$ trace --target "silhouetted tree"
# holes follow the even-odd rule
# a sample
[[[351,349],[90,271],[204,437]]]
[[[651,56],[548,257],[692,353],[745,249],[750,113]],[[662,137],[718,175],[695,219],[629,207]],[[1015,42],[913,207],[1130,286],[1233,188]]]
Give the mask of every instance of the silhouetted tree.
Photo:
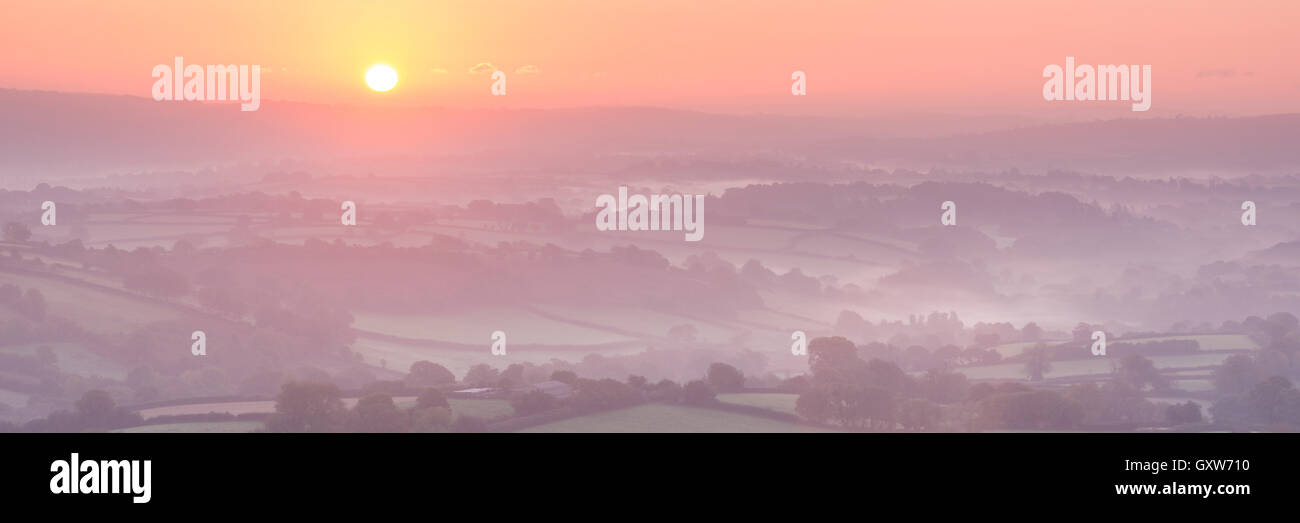
[[[688,405],[707,405],[716,402],[716,394],[713,388],[706,382],[702,380],[693,380],[685,385],[682,390],[681,402]]]
[[[726,392],[736,391],[743,389],[745,382],[744,374],[733,366],[723,363],[714,363],[709,366],[707,373],[707,382],[714,390]]]
[[[342,429],[346,419],[347,411],[343,403],[338,387],[332,384],[309,382],[291,382],[282,385],[281,391],[276,400],[276,413],[267,421],[267,429],[273,432],[330,432]]]
[[[408,417],[397,408],[390,395],[383,394],[374,394],[361,398],[351,411],[351,430],[358,432],[365,432],[388,433],[405,432],[408,428]]]
[[[405,381],[408,386],[417,388],[426,387],[431,387],[445,384],[454,383],[456,379],[453,373],[442,365],[425,360],[422,360],[412,363]]]

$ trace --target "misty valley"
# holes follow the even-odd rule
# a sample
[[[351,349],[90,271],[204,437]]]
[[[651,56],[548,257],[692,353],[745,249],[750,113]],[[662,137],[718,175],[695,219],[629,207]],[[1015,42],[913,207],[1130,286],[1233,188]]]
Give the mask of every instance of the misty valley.
[[[5,234],[0,253],[0,416],[8,430],[211,431],[946,431],[1030,430],[1163,431],[1254,430],[1292,426],[1299,328],[1297,324],[1300,181],[1294,174],[1240,178],[1116,177],[1087,174],[843,169],[833,161],[799,165],[791,181],[753,182],[753,158],[726,156],[688,160],[665,152],[660,158],[628,158],[577,178],[554,172],[545,188],[503,186],[458,161],[431,159],[417,165],[441,174],[436,190],[402,175],[315,174],[309,165],[229,168],[199,178],[139,173],[0,191]],[[603,219],[626,225],[627,195],[697,194],[698,239],[682,238],[681,227],[600,228]],[[629,185],[627,173],[657,169],[667,161],[701,180]],[[669,198],[639,196],[635,215],[680,225]],[[444,200],[448,193],[498,192],[497,199]],[[807,333],[806,352],[791,351],[791,333]],[[1241,214],[1250,199],[1252,224]]]

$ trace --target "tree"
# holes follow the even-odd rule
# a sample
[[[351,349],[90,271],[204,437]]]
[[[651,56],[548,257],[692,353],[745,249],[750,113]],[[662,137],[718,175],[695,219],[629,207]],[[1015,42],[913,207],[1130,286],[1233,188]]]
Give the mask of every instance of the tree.
[[[414,362],[411,366],[405,381],[407,386],[415,388],[430,387],[447,384],[454,383],[456,379],[453,373],[445,367],[439,364],[424,360]]]
[[[1141,391],[1118,381],[1112,381],[1099,384],[1091,382],[1073,385],[1064,392],[1066,398],[1081,405],[1084,413],[1081,423],[1096,424],[1151,424],[1159,422],[1163,411],[1158,405],[1146,400]]]
[[[733,366],[723,363],[714,363],[709,366],[707,373],[707,382],[714,390],[727,392],[736,391],[743,389],[745,382],[744,374]]]
[[[808,420],[820,423],[832,421],[849,428],[875,430],[889,430],[893,428],[897,414],[897,406],[892,394],[888,391],[875,387],[858,384],[832,383],[821,383],[802,393],[796,401],[796,413]]]
[[[487,364],[480,363],[473,366],[468,370],[463,380],[466,385],[473,387],[491,387],[496,385],[499,379],[499,371]]]
[[[411,422],[411,427],[414,432],[428,433],[429,432],[444,432],[453,422],[454,416],[453,412],[450,408],[442,407],[433,407],[431,408],[417,408],[412,410],[410,414]]]
[[[7,241],[20,243],[28,241],[32,235],[31,230],[24,224],[17,222],[9,222],[4,225],[3,230],[4,239]]]
[[[1300,424],[1300,393],[1287,378],[1274,376],[1254,386],[1246,398],[1246,402],[1253,419],[1260,422],[1271,424]]]
[[[374,394],[361,398],[353,409],[351,417],[351,429],[355,432],[382,433],[390,433],[405,432],[408,428],[408,417],[401,411],[397,407],[390,396],[386,394]]]
[[[578,376],[573,371],[565,370],[557,370],[552,372],[550,379],[552,381],[558,381],[572,386],[576,384],[578,380]]]
[[[74,404],[76,413],[88,420],[101,419],[108,417],[116,407],[114,402],[109,394],[102,390],[92,390],[87,392]]]
[[[1043,329],[1034,322],[1028,322],[1021,330],[1021,339],[1024,341],[1036,342],[1041,340],[1044,334]]]
[[[499,375],[496,386],[507,389],[525,384],[524,377],[524,369],[523,365],[517,364],[511,364]]]
[[[683,387],[681,397],[682,403],[689,405],[707,405],[716,402],[716,395],[714,390],[707,382],[700,380],[695,380],[688,383]]]
[[[346,419],[347,411],[343,403],[338,387],[332,384],[309,382],[291,382],[283,385],[276,401],[276,411],[268,421],[267,427],[270,432],[331,432],[341,429]]]
[[[1238,354],[1229,357],[1218,367],[1213,371],[1213,380],[1217,390],[1222,394],[1229,395],[1238,395],[1247,393],[1257,383],[1262,380],[1262,376],[1259,367],[1250,356]]]
[[[936,403],[945,404],[957,403],[965,400],[969,392],[969,383],[965,375],[960,373],[930,369],[921,381],[925,396]]]
[[[667,379],[663,379],[650,387],[649,397],[660,400],[672,402],[680,402],[683,390],[682,386],[675,382]]]
[[[827,388],[819,387],[809,389],[800,394],[796,401],[796,412],[800,417],[816,423],[825,423],[831,419],[835,413],[832,407],[830,394]]]
[[[516,396],[511,401],[511,405],[514,410],[516,415],[522,416],[526,416],[550,410],[555,408],[559,405],[559,400],[553,396],[544,392],[537,390]]]
[[[1194,423],[1199,423],[1203,419],[1200,404],[1190,401],[1180,404],[1172,404],[1166,407],[1166,419],[1171,423],[1177,424]]]
[[[1130,353],[1121,358],[1120,365],[1115,379],[1125,385],[1141,391],[1148,385],[1157,390],[1167,388],[1168,382],[1160,373],[1151,360],[1135,353]]]
[[[809,367],[815,382],[824,383],[855,383],[865,364],[858,355],[856,346],[846,338],[836,336],[817,338],[810,341],[807,347],[809,362]]]
[[[1071,331],[1073,342],[1086,343],[1091,342],[1092,333],[1096,330],[1092,325],[1086,323],[1080,322]]]
[[[1082,421],[1085,415],[1083,407],[1079,402],[1069,399],[1054,391],[1031,390],[1021,392],[997,393],[985,398],[980,404],[984,420],[996,427],[1018,429],[1067,429],[1072,428]]]
[[[867,385],[887,391],[895,395],[907,395],[913,387],[913,379],[895,363],[877,358],[873,358],[862,367],[861,376],[855,383]]]
[[[577,408],[591,411],[608,409],[629,406],[641,401],[642,397],[640,392],[625,384],[616,380],[608,379],[596,380],[580,379],[577,383],[577,392],[570,400]]]
[[[861,428],[872,430],[889,430],[893,428],[897,413],[897,406],[891,393],[883,389],[868,386],[864,387],[844,387],[840,389],[841,395],[840,400],[842,404],[840,418],[841,423],[848,427]]]
[[[1050,372],[1051,368],[1050,354],[1046,346],[1041,343],[1025,352],[1025,372],[1031,381],[1039,381],[1043,380],[1046,373]]]
[[[418,409],[435,408],[451,408],[448,400],[443,392],[434,388],[426,388],[421,391],[417,397],[417,402],[416,406]]]
[[[478,433],[487,432],[488,428],[487,422],[481,418],[469,415],[458,415],[455,419],[450,428],[452,432],[463,433]]]
[[[444,431],[453,423],[454,415],[448,400],[443,392],[435,388],[426,388],[418,394],[415,407],[409,413],[411,430],[423,433]]]
[[[922,431],[935,428],[940,420],[941,412],[939,405],[931,401],[917,398],[911,398],[903,401],[899,406],[899,422],[905,430],[914,431]]]
[[[111,396],[103,390],[92,390],[85,393],[74,405],[77,423],[80,427],[76,430],[91,429],[116,429],[136,425],[142,422],[141,417],[136,413],[123,410],[117,407]]]

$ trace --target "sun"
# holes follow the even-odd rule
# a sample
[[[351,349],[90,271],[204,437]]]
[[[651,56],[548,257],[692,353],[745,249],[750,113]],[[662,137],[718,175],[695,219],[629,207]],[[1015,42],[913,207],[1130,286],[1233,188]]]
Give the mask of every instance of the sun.
[[[367,71],[365,77],[366,83],[372,90],[380,92],[386,92],[394,88],[398,81],[398,75],[396,70],[390,66],[382,64],[371,66]]]

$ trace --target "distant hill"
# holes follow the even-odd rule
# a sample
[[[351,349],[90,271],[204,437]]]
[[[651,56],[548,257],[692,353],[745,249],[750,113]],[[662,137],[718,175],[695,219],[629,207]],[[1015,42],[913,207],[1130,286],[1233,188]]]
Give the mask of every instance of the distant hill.
[[[519,165],[539,165],[542,158],[618,154],[689,153],[791,155],[824,162],[855,161],[870,165],[983,169],[1066,169],[1129,173],[1193,170],[1232,172],[1295,171],[1300,162],[1300,149],[1293,142],[1300,133],[1300,115],[1199,119],[1129,119],[1005,129],[1008,120],[969,121],[940,125],[931,114],[877,119],[843,119],[765,115],[724,115],[666,109],[623,107],[535,110],[473,110],[337,106],[263,100],[261,111],[241,112],[236,105],[154,101],[140,97],[0,89],[0,176],[53,178],[141,169],[190,169],[216,164],[286,158],[316,159],[427,154],[516,154]],[[957,130],[1002,125],[1003,130],[934,138],[899,138],[919,125]]]

